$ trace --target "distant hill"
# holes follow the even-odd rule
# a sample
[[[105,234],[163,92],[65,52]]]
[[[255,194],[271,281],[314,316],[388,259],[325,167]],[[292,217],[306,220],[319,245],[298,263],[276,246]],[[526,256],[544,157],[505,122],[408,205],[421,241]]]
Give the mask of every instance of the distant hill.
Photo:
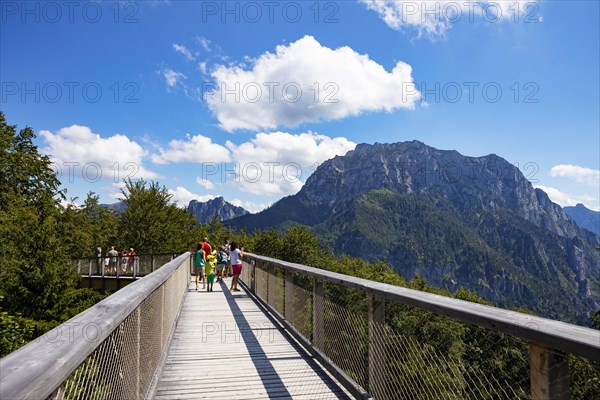
[[[216,218],[220,221],[226,221],[231,219],[249,214],[248,211],[241,207],[235,206],[229,202],[225,201],[223,197],[219,197],[205,202],[201,202],[194,200],[190,201],[188,208],[188,212],[196,217],[199,223],[207,223],[212,221]]]
[[[579,226],[588,230],[595,233],[595,234],[600,235],[600,212],[594,211],[587,208],[582,204],[578,204],[575,206],[571,206],[563,207],[563,209]]]
[[[124,213],[126,209],[126,206],[124,202],[122,201],[120,201],[116,203],[106,204],[101,204],[101,206],[117,211],[119,213]]]
[[[339,254],[343,253],[369,260],[386,259],[401,274],[409,279],[418,274],[434,285],[455,290],[462,286],[475,290],[499,306],[510,308],[526,307],[543,316],[586,324],[588,315],[600,308],[600,252],[596,251],[597,236],[581,228],[541,190],[533,188],[531,184],[515,166],[498,156],[466,157],[455,151],[438,150],[417,141],[389,144],[359,145],[344,156],[338,156],[321,164],[296,195],[286,197],[260,213],[238,217],[225,225],[250,230],[268,228],[284,229],[295,224],[310,226],[323,243]]]
[[[229,202],[225,201],[223,197],[219,197],[205,202],[201,202],[194,200],[190,201],[187,208],[189,213],[195,216],[199,223],[206,223],[210,222],[216,218],[220,221],[226,221],[231,219],[249,214],[248,211],[241,207],[235,206]],[[101,206],[123,213],[126,209],[126,204],[122,201],[110,204],[102,204]]]

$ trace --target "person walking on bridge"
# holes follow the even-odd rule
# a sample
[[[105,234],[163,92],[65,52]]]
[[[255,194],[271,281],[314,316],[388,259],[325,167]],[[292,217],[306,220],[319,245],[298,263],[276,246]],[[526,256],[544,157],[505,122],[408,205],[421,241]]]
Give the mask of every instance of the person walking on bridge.
[[[234,240],[231,244],[231,248],[230,255],[232,268],[233,276],[232,282],[230,290],[233,291],[240,291],[237,286],[238,284],[239,276],[241,273],[242,267],[243,247],[239,249],[237,244]]]
[[[195,281],[196,291],[198,291],[199,281],[201,278],[203,282],[203,290],[206,286],[205,270],[206,256],[202,248],[202,244],[198,244],[196,253],[195,254],[194,268],[194,272],[196,276]]]
[[[217,255],[217,259],[216,274],[217,279],[216,282],[223,282],[224,275],[226,266],[228,261],[228,256],[225,251],[225,246],[221,245],[220,250]]]

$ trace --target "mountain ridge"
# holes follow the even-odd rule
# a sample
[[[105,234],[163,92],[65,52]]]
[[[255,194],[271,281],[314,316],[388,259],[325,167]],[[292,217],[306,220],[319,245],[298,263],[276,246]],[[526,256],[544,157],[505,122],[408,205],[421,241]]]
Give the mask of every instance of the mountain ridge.
[[[439,150],[417,141],[386,144],[361,144],[344,156],[337,156],[322,163],[296,195],[285,197],[266,210],[229,221],[228,226],[249,229],[281,229],[297,223],[308,226],[321,238],[322,243],[333,248],[336,253],[362,257],[369,260],[385,257],[397,271],[409,279],[417,274],[426,277],[432,284],[453,289],[463,286],[477,290],[498,304],[509,307],[525,306],[542,315],[584,321],[587,315],[600,307],[600,256],[593,249],[599,238],[582,229],[540,189],[535,189],[518,168],[495,154],[478,157],[467,157],[453,150]],[[429,215],[439,215],[433,220]]]
[[[575,206],[567,206],[562,208],[579,226],[592,232],[596,234],[596,235],[600,235],[600,212],[591,210],[584,206],[584,205],[580,203]]]

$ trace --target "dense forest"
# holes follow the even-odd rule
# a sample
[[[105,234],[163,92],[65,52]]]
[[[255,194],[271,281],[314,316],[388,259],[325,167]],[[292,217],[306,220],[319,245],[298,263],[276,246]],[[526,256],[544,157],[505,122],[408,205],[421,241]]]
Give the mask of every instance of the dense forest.
[[[78,287],[79,278],[72,266],[70,259],[91,256],[96,247],[134,247],[138,253],[183,252],[192,250],[202,237],[208,236],[213,244],[223,244],[226,239],[238,241],[251,252],[341,273],[480,303],[490,304],[474,291],[459,289],[454,293],[431,286],[418,276],[408,282],[383,261],[366,262],[358,258],[336,255],[329,249],[320,247],[317,237],[306,227],[292,226],[284,232],[269,230],[256,231],[251,234],[225,227],[217,219],[208,224],[200,224],[185,210],[174,205],[167,190],[155,182],[127,181],[121,195],[127,207],[124,213],[120,214],[100,205],[96,194],[90,192],[80,208],[64,201],[66,196],[47,156],[41,154],[33,142],[35,136],[31,128],[18,129],[7,123],[0,112],[0,298],[0,356],[4,356],[89,307],[109,294]],[[527,344],[508,336],[487,331],[412,308],[391,304],[386,311],[386,324],[396,338],[415,338],[449,361],[447,366],[460,364],[476,366],[479,373],[496,378],[513,397],[527,398],[529,357]],[[465,374],[447,368],[416,371],[411,367],[416,361],[400,357],[388,370],[397,379],[411,379],[411,374],[423,373],[430,377],[425,383],[436,387],[440,381],[447,382],[448,398],[452,398],[451,390],[466,384]],[[600,366],[579,358],[571,357],[573,398],[580,399],[600,398]],[[347,310],[358,315],[365,312],[365,300],[354,293],[329,288],[326,294]],[[482,398],[491,398],[483,386],[475,388]],[[593,325],[600,329],[600,314],[595,313]],[[416,393],[406,393],[408,397],[419,398]],[[367,352],[366,348],[358,348],[356,353]],[[359,383],[366,377],[353,376]]]

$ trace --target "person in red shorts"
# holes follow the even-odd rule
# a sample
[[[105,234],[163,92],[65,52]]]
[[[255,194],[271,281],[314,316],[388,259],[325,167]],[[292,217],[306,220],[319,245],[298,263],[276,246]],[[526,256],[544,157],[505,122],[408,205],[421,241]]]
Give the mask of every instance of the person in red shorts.
[[[231,244],[230,256],[232,268],[233,276],[232,282],[230,290],[233,291],[241,291],[237,288],[239,276],[241,274],[242,266],[243,248],[239,249],[237,248],[237,244],[234,240]]]

